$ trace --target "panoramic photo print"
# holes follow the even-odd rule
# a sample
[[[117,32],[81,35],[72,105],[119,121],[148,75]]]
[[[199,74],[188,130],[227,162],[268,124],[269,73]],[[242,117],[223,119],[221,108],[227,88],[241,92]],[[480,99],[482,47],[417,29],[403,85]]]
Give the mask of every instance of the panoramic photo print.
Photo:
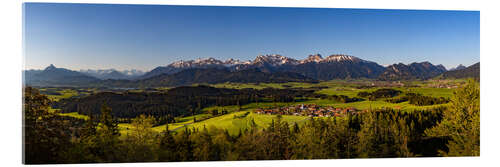
[[[24,56],[23,83],[23,163],[28,164],[48,164],[213,161],[381,158],[480,156],[480,11],[313,8],[202,6],[98,4],[44,3],[23,3],[23,52]]]

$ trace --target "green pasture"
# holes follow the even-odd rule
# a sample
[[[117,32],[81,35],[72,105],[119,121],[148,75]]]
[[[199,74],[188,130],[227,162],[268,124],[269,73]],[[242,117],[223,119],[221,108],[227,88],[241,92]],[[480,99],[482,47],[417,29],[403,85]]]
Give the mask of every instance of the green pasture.
[[[240,89],[251,88],[256,89],[273,88],[277,88],[281,89],[285,88],[280,84],[270,83],[223,83],[219,84],[215,84],[209,85],[217,88],[221,88]]]
[[[227,88],[238,89],[251,88],[255,89],[274,88],[282,89],[287,88],[308,88],[321,86],[325,86],[332,87],[347,84],[345,81],[337,80],[333,80],[331,81],[326,81],[318,83],[308,83],[298,82],[278,83],[229,83],[211,84],[210,86],[216,87],[219,88]]]
[[[233,135],[237,135],[241,129],[243,131],[251,126],[251,121],[254,121],[258,128],[268,127],[271,123],[273,119],[277,119],[277,115],[272,115],[256,114],[251,112],[246,116],[242,118],[238,117],[243,115],[250,110],[235,112],[228,114],[216,117],[211,118],[204,121],[198,122],[191,124],[185,126],[188,128],[193,128],[201,129],[205,127],[207,128],[214,127],[221,129],[225,129],[228,130],[229,134]],[[282,121],[288,122],[291,127],[295,121],[300,125],[306,121],[309,118],[305,116],[296,116],[282,115]],[[185,129],[182,127],[177,129],[177,131]]]
[[[288,106],[292,105],[307,104],[314,104],[322,106],[332,106],[338,108],[342,108],[353,107],[359,110],[379,109],[386,108],[390,108],[398,110],[410,112],[416,110],[426,110],[431,109],[436,107],[445,106],[449,104],[432,105],[426,106],[418,106],[407,103],[409,102],[395,103],[391,103],[384,101],[381,99],[374,101],[370,101],[368,100],[356,102],[346,103],[335,102],[335,101],[324,99],[311,99],[306,101],[301,102],[279,103],[253,103],[246,105],[242,106],[243,109],[269,108]]]
[[[62,90],[55,90],[55,92],[62,94],[60,95],[47,95],[48,98],[52,101],[59,101],[60,99],[69,98],[73,96],[77,96],[78,94],[79,93],[75,90],[69,89],[64,89]]]
[[[194,118],[195,116],[197,120],[204,120],[212,117],[212,115],[210,114],[198,114],[194,116],[182,117],[177,118],[176,117],[177,121],[176,123],[171,123],[167,126],[169,126],[169,130],[173,130],[183,126],[186,125],[194,123]],[[161,132],[165,130],[166,129],[166,125],[167,124],[153,127],[153,130],[157,132]]]
[[[89,119],[89,116],[80,114],[77,112],[73,112],[69,113],[58,113],[59,116],[64,116],[71,117],[79,119],[83,119],[85,120]]]

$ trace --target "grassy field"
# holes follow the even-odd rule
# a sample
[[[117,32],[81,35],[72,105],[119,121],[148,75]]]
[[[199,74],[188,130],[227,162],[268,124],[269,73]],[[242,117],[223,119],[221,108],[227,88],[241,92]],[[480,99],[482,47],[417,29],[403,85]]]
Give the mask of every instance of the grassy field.
[[[75,90],[69,89],[64,89],[62,90],[58,90],[54,92],[56,92],[60,94],[61,95],[47,95],[50,100],[55,101],[59,101],[61,99],[65,98],[69,98],[73,96],[77,96],[78,94],[79,93]]]
[[[61,109],[55,109],[51,107],[49,107],[48,110],[49,113],[53,113],[60,110]]]
[[[273,119],[277,119],[277,115],[269,115],[257,114],[250,112],[248,115],[244,116],[249,110],[244,110],[246,111],[235,112],[228,114],[208,119],[207,120],[186,125],[187,128],[195,128],[200,129],[204,128],[210,129],[214,127],[228,130],[229,134],[233,135],[237,135],[241,129],[243,131],[251,126],[251,121],[254,121],[258,128],[263,128],[269,126]],[[295,116],[283,115],[281,120],[288,122],[291,127],[295,121],[300,125],[306,121],[310,117],[302,116]],[[184,129],[184,127],[175,129],[178,131]]]
[[[283,85],[279,84],[269,83],[262,83],[258,84],[250,83],[220,83],[222,84],[217,84],[209,85],[218,88],[225,88],[238,89],[251,88],[255,89],[274,88],[284,89]]]
[[[194,116],[183,117],[177,118],[176,117],[177,121],[176,123],[170,123],[169,126],[169,130],[173,130],[184,126],[184,125],[188,125],[194,123],[194,118],[195,116],[197,120],[204,120],[212,117],[212,115],[210,114],[198,114]],[[166,129],[166,125],[159,125],[161,126],[157,126],[153,127],[153,131],[154,130],[157,132],[161,132],[165,130]]]
[[[234,106],[226,106],[225,108],[231,112],[231,113],[221,116],[213,117],[209,114],[200,114],[196,115],[196,119],[206,119],[199,122],[193,122],[193,116],[179,118],[179,122],[169,124],[168,126],[170,131],[179,131],[184,129],[184,127],[202,129],[204,126],[210,130],[213,126],[222,129],[227,129],[231,135],[237,135],[240,130],[244,130],[250,127],[250,123],[253,119],[258,128],[268,127],[273,119],[277,119],[277,115],[256,114],[252,112],[255,107],[262,107],[267,106],[272,107],[276,104],[268,103],[262,103],[258,105],[254,103],[243,106],[243,111],[232,111],[238,107]],[[371,103],[365,102],[357,102],[354,104],[339,104],[334,106],[339,107],[348,107],[352,105],[358,108],[368,108],[371,106],[386,106],[391,105],[391,103],[383,104],[376,104],[379,103],[385,103],[387,102],[376,101]],[[291,126],[295,123],[301,125],[310,117],[302,116],[282,115],[282,121],[286,121]],[[118,126],[120,133],[125,137],[134,127],[129,123],[119,123]],[[61,113],[58,115],[72,117],[80,119],[88,119],[88,116],[79,114],[75,112],[76,113]],[[418,107],[414,107],[413,105],[403,104],[402,109],[410,110],[435,107],[436,106]],[[166,124],[164,125],[156,126],[151,129],[159,133],[166,129]],[[279,103],[278,106],[284,106],[289,105],[284,103]],[[244,117],[238,117],[245,114],[247,112],[251,112]],[[394,107],[399,105],[392,104]],[[311,101],[308,103],[316,103]]]
[[[361,80],[346,81],[342,80],[334,80],[330,81],[322,82],[316,84],[310,83],[296,83],[270,84],[258,84],[232,83],[218,84],[213,86],[219,87],[234,88],[253,88],[260,89],[268,87],[277,88],[283,88],[283,85],[287,85],[292,88],[296,88],[303,87],[301,88],[320,87],[329,87],[316,91],[316,93],[330,95],[345,95],[351,97],[357,97],[357,93],[364,91],[371,92],[381,88],[378,87],[362,89],[356,88],[357,83],[362,83],[367,81]],[[263,103],[246,105],[246,108],[268,107],[279,106],[302,104],[316,104],[326,106],[331,106],[344,108],[347,107],[354,107],[363,110],[369,109],[388,108],[398,109],[404,111],[423,110],[441,106],[446,106],[446,104],[427,106],[418,106],[409,104],[408,102],[398,103],[397,104],[386,102],[382,99],[375,101],[364,101],[348,103],[340,103],[328,100],[320,99],[309,99],[309,101],[289,103]],[[450,98],[453,95],[454,89],[442,88],[420,87],[390,87],[405,92],[419,93],[426,96]],[[408,84],[417,85],[426,85],[430,83],[419,81],[413,81]],[[460,83],[463,81],[443,81],[446,83]]]
[[[58,88],[41,88],[39,89],[41,93],[47,95],[48,98],[53,101],[58,101],[62,99],[69,98],[77,96],[81,96],[90,95],[91,93],[95,93],[99,91],[98,90],[94,88],[83,89],[83,88]]]
[[[263,83],[259,84],[247,83],[226,83],[210,85],[219,88],[232,88],[236,89],[251,88],[257,89],[270,88],[278,88],[282,89],[287,87],[283,86],[286,85],[292,88],[300,88],[323,87],[329,87],[320,90],[315,93],[330,95],[345,95],[351,97],[356,97],[358,93],[362,91],[372,92],[382,87],[376,87],[372,88],[362,89],[355,88],[358,84],[363,82],[362,80],[353,80],[354,84],[347,81],[339,80],[333,80],[317,83],[298,83],[294,82],[284,83]],[[419,93],[427,96],[442,97],[452,97],[454,89],[442,88],[418,87],[393,87],[393,89],[400,90],[404,92],[408,92]],[[411,84],[414,85],[426,85],[426,82],[413,81]],[[462,82],[456,81],[457,84]]]
[[[382,99],[379,99],[375,101],[369,101],[369,100],[347,103],[343,103],[330,100],[326,99],[308,99],[310,100],[298,102],[282,103],[263,102],[261,103],[252,103],[242,106],[243,110],[251,109],[264,108],[270,108],[286,106],[304,104],[316,104],[322,106],[331,106],[341,108],[353,107],[360,110],[378,109],[385,108],[391,108],[403,111],[408,111],[410,112],[416,110],[424,110],[442,106],[446,106],[447,104],[434,105],[426,106],[418,106],[407,103],[409,102],[395,103],[391,103],[387,102]],[[225,106],[224,108],[231,110],[234,110],[238,106]]]
[[[453,94],[454,89],[442,88],[391,88],[394,89],[399,90],[405,92],[419,93],[425,96],[440,97],[444,97],[448,98],[452,96]],[[345,87],[336,87],[332,88],[328,88],[317,91],[316,93],[324,94],[329,95],[345,95],[351,97],[356,97],[358,93],[363,91],[372,92],[380,88],[376,88],[360,89]]]
[[[332,87],[341,85],[342,81],[338,80],[333,80],[331,81],[326,81],[318,83],[306,83],[298,82],[278,83],[227,83],[213,84],[209,85],[211,86],[219,88],[228,88],[237,89],[252,88],[256,89],[273,88],[283,89],[286,88],[308,88],[321,86],[325,86]]]
[[[349,103],[343,103],[325,99],[321,99],[309,98],[304,101],[285,103],[276,103],[268,102],[252,103],[241,106],[241,110],[238,106],[217,106],[207,107],[202,110],[202,114],[192,116],[176,118],[176,123],[172,123],[168,125],[170,131],[178,131],[184,129],[183,127],[194,128],[208,128],[215,127],[229,130],[229,134],[236,135],[241,130],[248,129],[252,120],[260,128],[268,126],[277,115],[265,115],[252,113],[256,108],[270,108],[303,104],[316,104],[322,106],[332,106],[338,108],[342,108],[353,107],[359,110],[364,110],[386,108],[391,108],[405,112],[411,112],[417,110],[423,110],[450,105],[445,104],[426,106],[418,106],[407,103],[409,102],[395,103],[390,103],[380,99],[373,101],[367,100]],[[330,95],[345,95],[351,97],[356,97],[359,92],[366,91],[371,92],[383,87],[372,87],[364,88],[359,86],[377,81],[357,80],[333,80],[319,83],[298,83],[294,82],[286,83],[262,83],[258,84],[246,83],[230,83],[214,84],[210,86],[221,88],[232,88],[237,89],[252,88],[256,89],[273,88],[303,88],[322,87],[315,93]],[[454,89],[442,88],[435,88],[428,86],[437,83],[446,83],[459,84],[464,81],[414,81],[404,84],[411,85],[417,85],[421,87],[389,87],[405,92],[418,93],[427,96],[449,98],[453,96]],[[61,95],[47,95],[52,100],[57,101],[61,99],[85,94],[88,92],[95,92],[95,90],[80,91],[72,89],[65,89],[43,88],[40,91],[49,92],[56,92]],[[310,117],[300,116],[283,115],[282,120],[288,122],[291,127],[295,123],[302,124]],[[118,124],[121,135],[126,135],[133,128],[131,124],[125,123]],[[80,119],[88,119],[88,116],[82,115],[75,113],[59,113],[59,115],[72,117]],[[210,114],[212,110],[222,111],[226,110],[228,114],[214,117]],[[161,125],[153,127],[154,132],[161,132],[165,130],[167,125]],[[165,91],[171,88],[160,88]],[[58,110],[50,108],[51,112]],[[198,121],[194,123],[194,116]],[[249,115],[243,115],[249,111]]]
[[[88,118],[89,120],[89,116],[80,114],[76,112],[73,112],[69,113],[58,113],[58,115],[62,116],[66,116],[75,118],[87,120]]]
[[[200,114],[193,116],[176,118],[178,122],[169,124],[169,130],[174,131],[183,130],[184,125],[189,128],[195,127],[200,129],[204,127],[209,128],[213,126],[218,128],[227,129],[230,134],[234,135],[247,128],[249,128],[251,120],[253,120],[259,128],[266,127],[272,122],[272,119],[276,119],[277,115],[272,115],[256,114],[252,112],[255,108],[260,108],[295,105],[302,104],[315,104],[327,106],[331,106],[343,108],[348,107],[355,107],[362,110],[371,108],[373,109],[387,107],[398,109],[402,111],[408,111],[428,109],[435,107],[448,105],[448,104],[428,106],[415,106],[405,102],[397,104],[390,103],[383,101],[365,101],[349,103],[333,103],[327,100],[310,100],[310,101],[290,103],[253,103],[242,106],[242,110],[238,111],[238,106],[210,107],[205,108],[202,110],[207,112],[216,109],[220,110],[225,109],[230,113],[225,115],[214,117],[210,114]],[[283,115],[281,120],[288,122],[291,127],[296,122],[300,125],[309,118],[305,116],[299,116]],[[120,132],[123,135],[129,134],[133,127],[128,123],[122,123],[118,124]],[[77,114],[79,113],[62,113],[60,115],[83,119],[88,119],[88,116]],[[152,127],[155,132],[161,132],[166,129],[166,125]],[[241,116],[247,112],[251,112],[246,117],[240,118],[237,116]],[[193,117],[195,117],[199,120],[204,120],[199,122],[194,122]]]

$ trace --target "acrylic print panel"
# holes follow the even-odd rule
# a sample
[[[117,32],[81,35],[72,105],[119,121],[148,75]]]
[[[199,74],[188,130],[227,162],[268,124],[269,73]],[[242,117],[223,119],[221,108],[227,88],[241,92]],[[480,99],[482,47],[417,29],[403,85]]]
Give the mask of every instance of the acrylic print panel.
[[[24,3],[24,42],[25,68],[23,72],[24,114],[23,132],[24,164],[210,161],[372,158],[466,156],[479,156],[479,81],[479,11],[469,11],[303,8],[146,5]]]

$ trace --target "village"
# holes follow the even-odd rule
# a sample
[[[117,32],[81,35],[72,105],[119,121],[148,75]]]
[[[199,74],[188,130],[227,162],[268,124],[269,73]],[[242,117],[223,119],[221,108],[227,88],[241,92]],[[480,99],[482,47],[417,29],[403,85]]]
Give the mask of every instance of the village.
[[[361,111],[353,107],[343,108],[336,108],[332,106],[321,106],[314,104],[298,104],[300,105],[282,107],[272,108],[267,109],[259,108],[253,111],[258,114],[279,115],[290,115],[299,116],[320,117],[340,117],[344,116],[349,113],[350,114],[357,114]]]

